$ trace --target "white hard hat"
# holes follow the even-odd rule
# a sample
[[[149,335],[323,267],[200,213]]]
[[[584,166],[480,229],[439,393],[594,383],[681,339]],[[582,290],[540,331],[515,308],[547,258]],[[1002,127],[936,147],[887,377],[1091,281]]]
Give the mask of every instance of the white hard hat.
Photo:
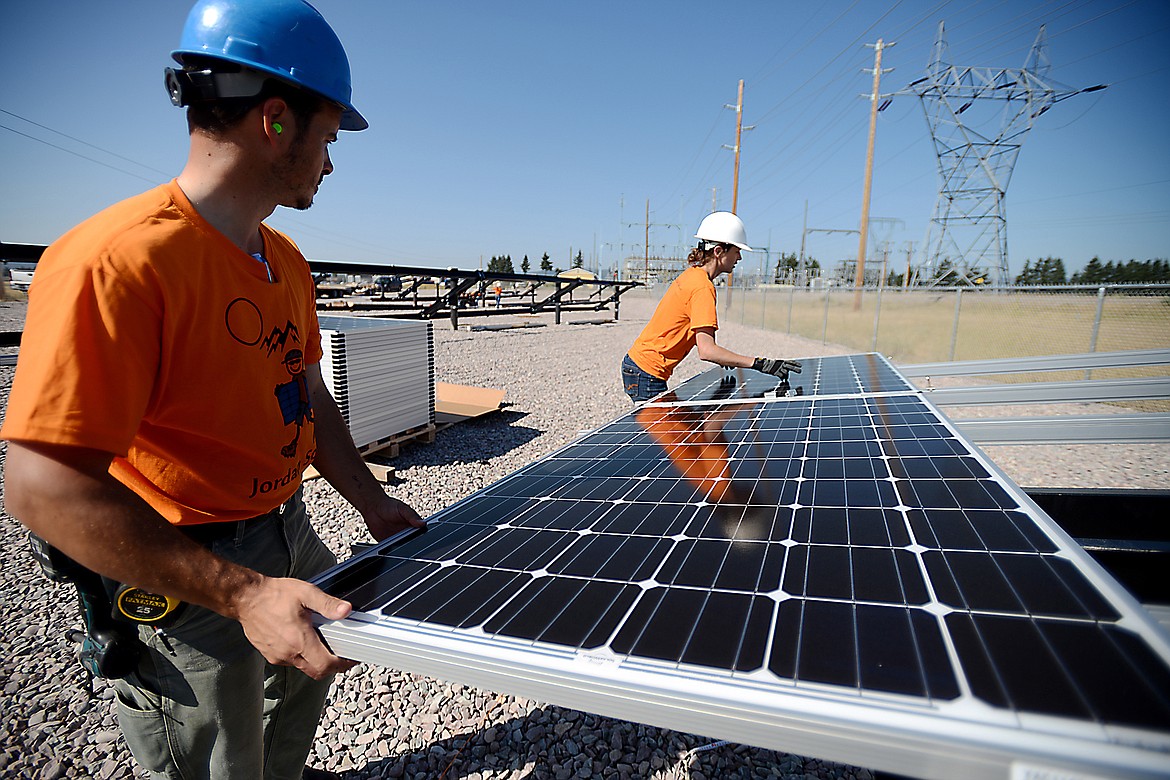
[[[694,237],[702,241],[723,244],[731,244],[747,252],[755,251],[747,243],[745,226],[741,219],[734,213],[722,211],[716,211],[703,218]]]

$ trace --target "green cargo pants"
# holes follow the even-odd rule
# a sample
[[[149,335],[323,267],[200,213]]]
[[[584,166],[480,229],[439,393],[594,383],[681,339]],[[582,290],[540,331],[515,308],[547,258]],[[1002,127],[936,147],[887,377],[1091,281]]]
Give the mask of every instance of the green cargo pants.
[[[118,718],[128,746],[139,764],[158,780],[300,780],[332,680],[315,681],[295,668],[269,665],[247,640],[239,623],[205,609],[187,605],[176,624],[160,632],[143,626],[139,632],[147,647],[136,673],[115,682]],[[337,560],[309,525],[300,491],[284,505],[265,516],[190,533],[219,555],[270,576],[291,576],[306,580],[333,565]]]

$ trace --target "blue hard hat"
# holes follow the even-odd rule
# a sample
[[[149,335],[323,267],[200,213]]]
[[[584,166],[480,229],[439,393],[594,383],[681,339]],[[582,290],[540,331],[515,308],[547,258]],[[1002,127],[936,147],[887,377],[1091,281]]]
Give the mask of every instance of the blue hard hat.
[[[338,37],[317,10],[303,0],[198,0],[189,12],[178,48],[170,55],[182,65],[187,65],[184,59],[188,54],[219,59],[275,76],[293,85],[314,92],[345,109],[339,126],[343,130],[364,130],[369,124],[351,104],[351,82],[349,61]]]

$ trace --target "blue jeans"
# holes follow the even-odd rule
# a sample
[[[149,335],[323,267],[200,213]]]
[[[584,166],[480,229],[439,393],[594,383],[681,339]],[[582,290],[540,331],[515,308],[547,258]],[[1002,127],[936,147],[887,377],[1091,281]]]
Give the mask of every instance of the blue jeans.
[[[269,665],[245,637],[240,623],[189,603],[176,624],[158,632],[143,626],[139,632],[147,647],[138,669],[127,678],[114,681],[119,721],[131,753],[152,778],[170,780],[201,778],[212,780],[300,780],[332,679],[317,682],[293,667]],[[223,535],[209,545],[212,552],[270,576],[308,579],[333,565],[335,558],[309,525],[299,491],[282,509],[274,510],[263,522],[250,521],[233,533]]]
[[[641,403],[663,392],[667,389],[666,381],[652,375],[640,368],[628,354],[622,360],[621,371],[624,390],[634,403]]]

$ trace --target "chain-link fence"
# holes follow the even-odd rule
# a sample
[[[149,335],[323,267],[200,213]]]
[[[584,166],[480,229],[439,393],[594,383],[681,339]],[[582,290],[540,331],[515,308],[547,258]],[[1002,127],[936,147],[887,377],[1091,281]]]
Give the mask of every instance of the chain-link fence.
[[[724,319],[885,355],[898,364],[1160,348],[1170,348],[1170,285],[1110,285],[981,289],[947,288],[905,290],[898,288],[856,290],[838,287],[815,289],[774,286],[720,288],[720,316]]]
[[[896,364],[906,364],[1151,349],[1170,349],[1170,284],[1077,286],[980,289],[965,288],[903,289],[798,288],[779,286],[720,288],[720,319],[788,333],[865,352],[880,352]],[[1167,375],[1166,366],[999,376],[996,381],[1059,381]],[[1143,408],[1170,408],[1164,401],[1138,403]]]

